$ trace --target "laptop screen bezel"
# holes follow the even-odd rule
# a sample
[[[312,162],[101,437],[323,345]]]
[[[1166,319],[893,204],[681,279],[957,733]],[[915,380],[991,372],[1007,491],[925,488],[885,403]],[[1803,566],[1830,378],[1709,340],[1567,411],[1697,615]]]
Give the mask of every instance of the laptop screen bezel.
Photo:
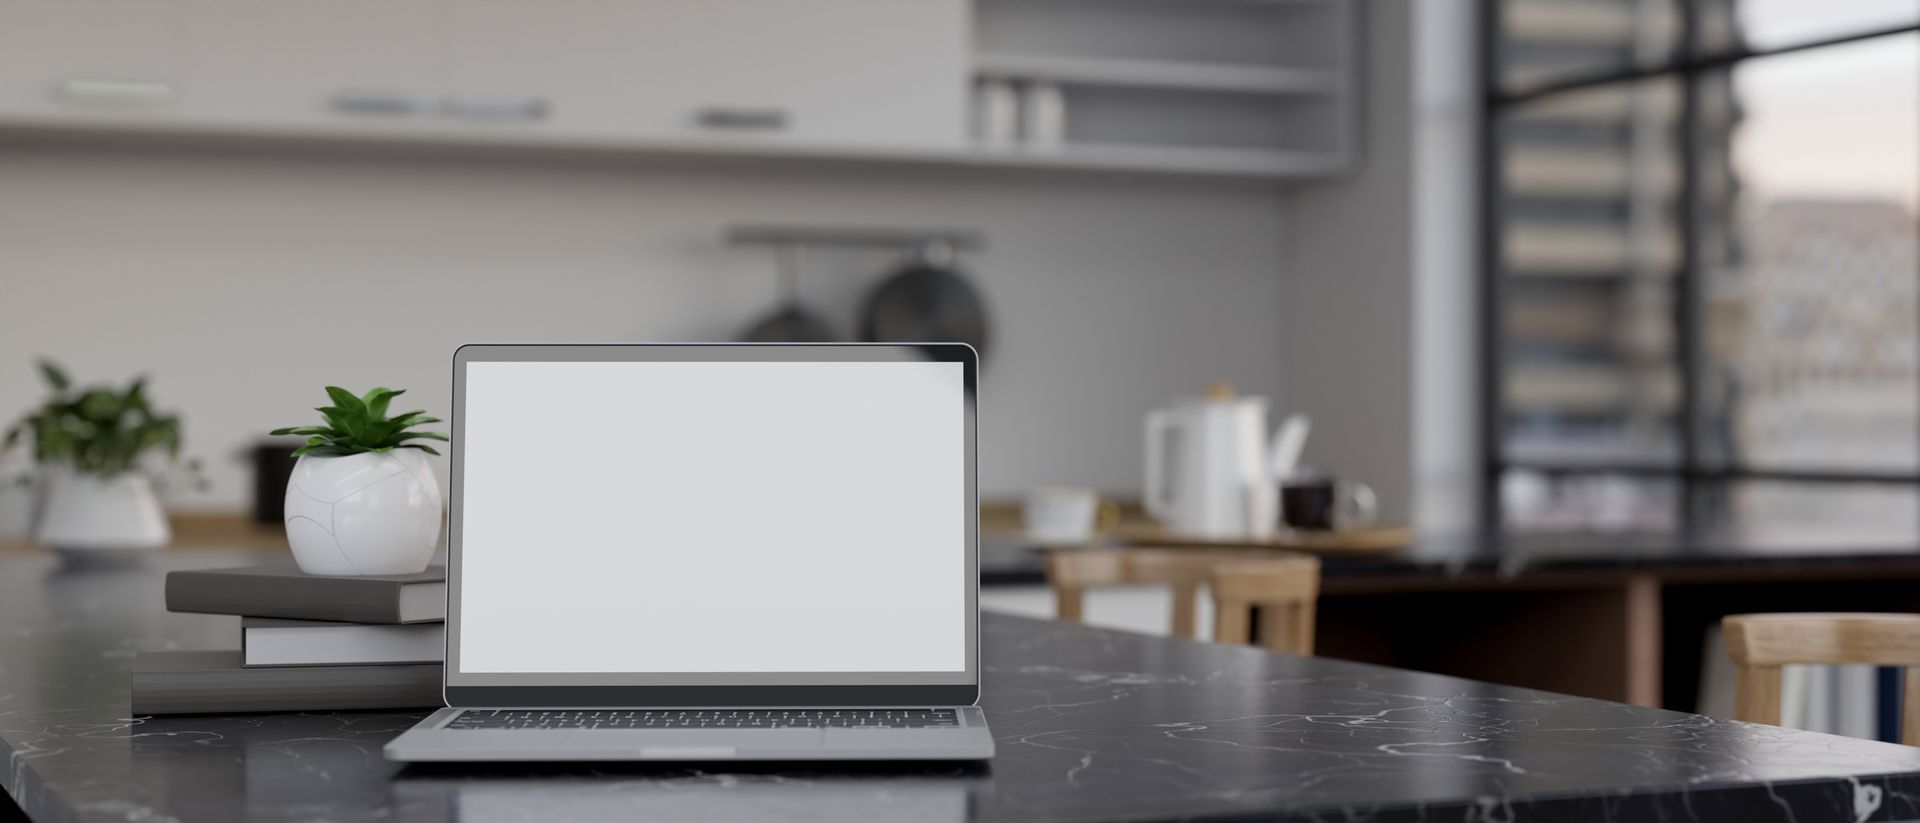
[[[453,359],[453,408],[449,456],[448,587],[444,699],[452,707],[729,707],[973,705],[980,692],[978,584],[978,521],[976,425],[978,357],[966,344],[792,344],[702,343],[698,344],[466,344],[456,350]],[[951,362],[961,364],[964,378],[965,564],[965,671],[955,672],[654,673],[481,673],[460,671],[459,647],[461,602],[463,453],[467,365],[476,362]]]

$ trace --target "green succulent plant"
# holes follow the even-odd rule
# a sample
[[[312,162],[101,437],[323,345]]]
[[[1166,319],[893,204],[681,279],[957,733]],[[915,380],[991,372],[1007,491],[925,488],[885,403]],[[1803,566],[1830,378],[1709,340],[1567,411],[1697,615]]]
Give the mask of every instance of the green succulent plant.
[[[290,427],[272,430],[274,436],[298,435],[309,439],[292,454],[348,455],[363,453],[387,453],[399,448],[417,449],[435,455],[440,453],[429,445],[407,441],[419,439],[447,441],[447,436],[438,432],[412,431],[410,427],[440,422],[419,409],[390,417],[387,412],[391,401],[406,391],[379,387],[358,396],[339,387],[329,386],[325,389],[333,404],[316,408],[325,420],[326,426]]]
[[[52,361],[42,360],[36,365],[53,396],[9,426],[0,442],[0,451],[10,450],[25,436],[32,435],[34,461],[43,466],[67,465],[84,474],[111,477],[136,469],[139,458],[147,452],[164,451],[170,459],[177,460],[182,443],[179,416],[156,412],[148,402],[145,376],[133,378],[123,390],[104,385],[76,388],[64,370]]]

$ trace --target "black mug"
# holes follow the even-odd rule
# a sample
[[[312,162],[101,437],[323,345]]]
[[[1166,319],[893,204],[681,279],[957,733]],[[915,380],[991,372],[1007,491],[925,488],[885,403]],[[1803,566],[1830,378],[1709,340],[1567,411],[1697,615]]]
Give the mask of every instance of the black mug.
[[[1334,531],[1359,527],[1371,523],[1377,513],[1377,499],[1372,489],[1363,483],[1311,476],[1293,479],[1282,483],[1280,497],[1282,524],[1297,531]]]

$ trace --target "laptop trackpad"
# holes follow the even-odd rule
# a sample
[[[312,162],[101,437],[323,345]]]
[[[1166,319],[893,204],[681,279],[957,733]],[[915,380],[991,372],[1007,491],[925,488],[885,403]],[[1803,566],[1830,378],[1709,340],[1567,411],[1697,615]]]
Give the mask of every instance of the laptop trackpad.
[[[573,730],[562,745],[569,749],[618,750],[647,750],[646,756],[670,759],[676,749],[683,749],[687,758],[696,759],[713,756],[720,749],[753,750],[776,749],[809,749],[821,747],[824,738],[822,729],[687,729],[631,730]]]

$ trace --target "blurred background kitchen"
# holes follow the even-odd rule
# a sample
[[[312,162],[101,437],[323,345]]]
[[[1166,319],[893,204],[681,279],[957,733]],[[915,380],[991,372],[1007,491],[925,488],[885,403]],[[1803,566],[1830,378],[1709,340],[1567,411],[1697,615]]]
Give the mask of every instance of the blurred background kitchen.
[[[200,459],[204,480],[164,486],[176,542],[273,541],[284,451],[264,433],[307,417],[322,385],[407,387],[409,406],[448,412],[450,351],[464,341],[963,339],[982,347],[980,483],[996,548],[984,557],[990,607],[1051,614],[1056,607],[1020,507],[1044,491],[1087,490],[1141,523],[1147,415],[1209,392],[1266,399],[1263,431],[1297,413],[1311,428],[1289,469],[1368,484],[1379,552],[1326,559],[1320,652],[1692,710],[1727,699],[1710,622],[1726,612],[1830,606],[1919,611],[1920,449],[1920,0],[811,0],[334,0],[0,0],[0,409],[11,420],[47,395],[34,361],[47,356],[87,384],[148,374],[153,403],[181,414],[183,454]],[[1873,737],[1872,719],[1842,721],[1821,689],[1872,696],[1875,673],[1809,678],[1800,721]],[[1088,607],[1090,621],[1167,632],[1165,593],[1123,590]],[[0,537],[31,549],[37,483],[0,490]],[[1544,617],[1594,627],[1572,640],[1542,636]],[[0,456],[7,477],[33,474],[27,449]],[[1600,669],[1535,652],[1567,643]]]

